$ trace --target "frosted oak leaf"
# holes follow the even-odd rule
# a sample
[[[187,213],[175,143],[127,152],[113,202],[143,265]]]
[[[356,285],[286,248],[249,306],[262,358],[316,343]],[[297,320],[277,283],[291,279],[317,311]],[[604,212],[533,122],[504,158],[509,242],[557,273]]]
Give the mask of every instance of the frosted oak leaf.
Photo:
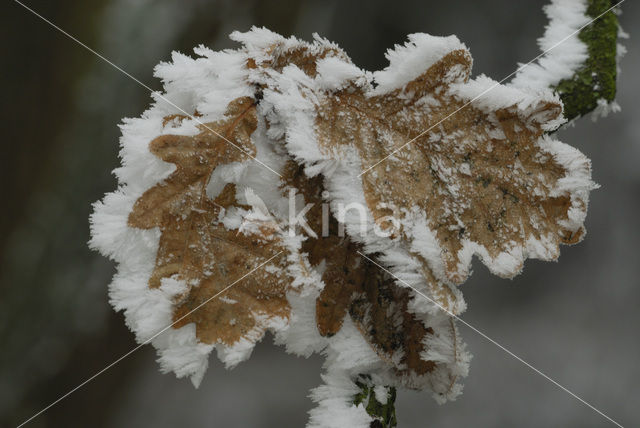
[[[459,393],[460,385],[455,382],[466,373],[464,367],[469,358],[453,320],[441,313],[422,316],[415,315],[407,308],[412,296],[410,290],[395,283],[394,279],[373,264],[363,260],[360,254],[361,246],[348,237],[340,236],[336,219],[332,217],[326,226],[328,234],[319,234],[318,239],[307,239],[303,244],[301,250],[308,255],[311,266],[321,268],[323,287],[315,303],[315,320],[318,332],[324,337],[333,338],[341,329],[346,317],[350,318],[367,343],[381,359],[392,375],[388,382],[410,388],[422,389],[428,386],[441,398],[452,399]],[[289,162],[283,173],[285,184],[296,189],[304,196],[305,202],[313,204],[306,217],[311,228],[319,232],[322,227],[322,177],[318,176],[311,178],[305,176],[303,168],[293,162]],[[451,351],[448,358],[432,358],[436,353],[432,345],[437,342]],[[341,355],[340,358],[348,359],[349,355]],[[347,353],[355,351],[346,348]]]
[[[163,135],[150,142],[149,149],[153,154],[176,165],[175,171],[165,180],[148,190],[136,201],[128,221],[130,227],[146,229],[158,227],[161,234],[154,270],[149,280],[149,287],[158,288],[165,277],[186,282],[187,290],[177,297],[173,317],[176,329],[194,322],[199,342],[232,346],[243,339],[253,341],[260,339],[268,325],[288,318],[289,307],[285,294],[290,281],[284,273],[286,266],[285,248],[277,235],[277,231],[267,225],[254,233],[240,233],[225,226],[221,220],[226,210],[249,208],[240,206],[235,198],[236,187],[229,183],[217,198],[211,200],[206,193],[206,187],[215,168],[221,165],[247,160],[256,151],[250,139],[257,125],[255,105],[249,97],[236,99],[229,105],[225,120],[198,126],[202,131],[194,136],[174,135]],[[268,269],[261,269],[249,275],[251,271],[278,253],[282,253],[271,261]],[[198,307],[228,286],[238,282],[221,297],[213,299],[195,311]],[[235,144],[237,148],[212,131],[214,130]]]
[[[562,101],[549,91],[529,92],[502,86],[484,76],[470,80],[471,54],[454,35],[446,38],[417,34],[409,36],[409,42],[388,52],[389,67],[373,74],[355,67],[346,54],[322,39],[309,43],[273,36],[268,45],[245,34],[234,34],[235,39],[244,42],[249,55],[255,58],[254,81],[265,85],[264,98],[273,110],[272,126],[285,136],[287,150],[305,166],[308,175],[323,174],[333,206],[358,202],[366,207],[366,233],[360,233],[363,219],[354,214],[345,218],[348,233],[362,244],[368,254],[382,253],[380,258],[398,276],[428,293],[438,304],[457,314],[465,308],[454,288],[469,276],[472,256],[476,254],[493,273],[506,278],[519,273],[526,257],[553,260],[559,256],[559,244],[574,244],[583,238],[589,191],[594,187],[590,177],[590,161],[578,151],[546,134],[562,124]],[[395,214],[401,226],[399,239],[394,241],[374,235],[374,226],[390,213],[388,207],[399,207]]]

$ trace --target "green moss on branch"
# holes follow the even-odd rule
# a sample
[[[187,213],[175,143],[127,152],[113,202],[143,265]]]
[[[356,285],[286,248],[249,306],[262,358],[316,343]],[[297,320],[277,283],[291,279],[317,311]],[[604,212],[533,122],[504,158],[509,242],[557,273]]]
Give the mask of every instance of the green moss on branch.
[[[618,20],[616,14],[611,10],[580,31],[578,38],[587,45],[588,53],[588,58],[585,63],[575,74],[572,78],[560,81],[554,89],[558,92],[564,104],[564,114],[569,120],[590,112],[597,107],[599,98],[610,102],[614,100],[616,91],[616,84],[617,66],[616,62],[617,50]],[[597,17],[613,6],[618,1],[604,0],[588,0],[587,15],[593,19]]]

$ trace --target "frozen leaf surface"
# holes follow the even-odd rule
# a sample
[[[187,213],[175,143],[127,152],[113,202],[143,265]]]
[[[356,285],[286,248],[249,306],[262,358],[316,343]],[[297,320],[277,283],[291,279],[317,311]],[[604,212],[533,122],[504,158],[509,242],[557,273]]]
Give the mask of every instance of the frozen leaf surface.
[[[129,217],[129,225],[140,229],[159,227],[161,234],[155,267],[149,281],[150,288],[159,287],[163,278],[172,278],[186,283],[188,289],[178,297],[173,317],[177,328],[195,322],[197,338],[203,343],[233,345],[243,338],[253,340],[262,336],[266,327],[276,319],[288,318],[289,307],[285,293],[290,280],[285,273],[286,257],[277,255],[286,251],[274,230],[262,226],[258,233],[244,233],[226,228],[221,220],[226,210],[241,209],[235,199],[236,187],[229,183],[214,201],[206,195],[206,188],[212,173],[217,166],[245,160],[256,153],[250,138],[257,126],[255,106],[250,98],[240,98],[229,104],[225,120],[200,126],[201,132],[193,136],[163,135],[150,142],[150,151],[163,160],[176,164],[176,170],[165,180],[148,190],[137,200]],[[267,268],[249,273],[273,257]],[[235,284],[220,298],[215,298],[231,284]]]
[[[560,98],[548,92],[527,92],[502,86],[483,76],[470,81],[471,55],[455,37],[441,38],[422,35],[410,35],[410,43],[387,53],[391,63],[385,70],[373,73],[358,70],[345,55],[321,39],[312,44],[274,37],[268,48],[245,35],[236,35],[266,70],[253,78],[265,85],[265,100],[273,105],[278,131],[285,134],[287,148],[305,167],[309,175],[323,174],[334,206],[359,202],[366,207],[367,227],[361,233],[361,216],[342,216],[350,235],[364,243],[368,253],[383,252],[381,259],[391,266],[403,260],[417,266],[415,273],[425,279],[430,298],[456,313],[464,309],[452,285],[463,283],[469,274],[472,256],[476,254],[493,273],[507,278],[519,273],[526,257],[552,260],[558,257],[560,244],[572,244],[582,239],[589,192],[592,188],[589,160],[576,150],[545,135],[563,122]],[[398,235],[385,240],[373,233],[391,216],[399,223]],[[276,74],[270,67],[275,63],[288,63]],[[316,57],[315,67],[309,64]]]
[[[447,377],[447,383],[437,388],[439,393],[445,396],[452,392],[457,380],[454,373],[468,356],[455,354],[452,358],[430,358],[433,354],[428,354],[428,350],[434,351],[429,344],[439,339],[452,349],[459,346],[463,355],[463,347],[459,338],[451,336],[452,323],[442,326],[441,321],[442,314],[418,317],[407,308],[413,293],[408,288],[399,286],[392,277],[373,264],[364,260],[360,254],[362,246],[348,237],[340,236],[338,222],[332,217],[324,226],[328,234],[304,241],[301,250],[308,254],[310,265],[317,269],[321,266],[323,287],[315,302],[315,318],[318,331],[322,337],[332,338],[339,332],[348,317],[369,346],[380,358],[398,384],[407,387],[421,389],[428,385],[434,387],[433,373]],[[305,203],[314,203],[306,217],[311,228],[321,235],[322,219],[321,196],[324,192],[321,177],[308,178],[301,167],[291,161],[284,171],[285,183],[296,188],[305,197]],[[353,350],[345,349],[345,353]]]

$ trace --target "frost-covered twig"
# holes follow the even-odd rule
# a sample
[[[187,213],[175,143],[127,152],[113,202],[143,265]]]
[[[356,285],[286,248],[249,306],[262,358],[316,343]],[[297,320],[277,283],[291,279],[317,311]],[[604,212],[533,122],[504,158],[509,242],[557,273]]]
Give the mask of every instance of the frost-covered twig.
[[[616,111],[620,108],[615,102],[618,61],[625,51],[624,47],[618,44],[618,37],[623,38],[627,35],[619,28],[617,15],[620,10],[615,6],[621,1],[605,0],[554,0],[543,9],[550,20],[543,37],[539,39],[540,49],[549,52],[536,63],[522,69],[512,81],[512,85],[520,87],[551,88],[557,91],[564,105],[564,116],[570,120],[596,110],[596,114],[605,115],[610,111]],[[579,33],[558,44],[562,40],[579,29]]]

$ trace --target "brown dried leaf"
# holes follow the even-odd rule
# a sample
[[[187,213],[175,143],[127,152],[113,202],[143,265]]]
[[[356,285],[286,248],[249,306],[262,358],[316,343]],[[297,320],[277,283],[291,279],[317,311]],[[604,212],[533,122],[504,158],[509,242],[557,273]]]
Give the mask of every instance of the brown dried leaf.
[[[371,272],[368,281],[362,284],[361,289],[352,303],[350,310],[350,314],[360,331],[383,359],[395,366],[396,370],[401,376],[412,374],[423,375],[432,371],[436,367],[436,362],[423,360],[420,355],[424,350],[425,336],[433,334],[433,330],[424,326],[406,307],[411,298],[410,289],[399,287],[392,278],[380,272],[379,267],[377,271]],[[393,362],[399,354],[401,357],[398,364]]]
[[[448,89],[452,74],[457,73],[456,82],[467,81],[472,60],[465,50],[451,52],[404,88],[383,95],[368,97],[358,88],[351,88],[326,97],[320,105],[316,125],[318,143],[325,152],[331,153],[347,144],[357,147],[364,169],[376,165],[362,176],[366,202],[377,221],[388,213],[379,206],[415,208],[426,214],[427,223],[434,232],[442,252],[447,280],[462,284],[468,275],[467,262],[461,260],[460,252],[464,241],[477,243],[486,249],[491,260],[511,250],[514,245],[524,246],[529,238],[540,241],[552,236],[555,255],[559,243],[575,243],[583,233],[582,229],[573,232],[564,228],[559,220],[568,219],[571,202],[569,195],[550,197],[551,189],[567,172],[556,160],[542,152],[536,142],[543,133],[539,117],[548,121],[561,115],[562,105],[549,102],[540,103],[535,111],[536,120],[519,115],[515,106],[487,113],[470,104],[462,108],[466,101],[451,94]],[[409,145],[404,144],[459,109],[460,110]],[[434,101],[427,107],[416,102],[426,95]],[[504,275],[511,275],[520,270],[519,266],[505,270]],[[403,145],[403,149],[377,165],[381,160]],[[405,239],[411,232],[403,229]]]
[[[345,315],[349,314],[359,330],[377,354],[397,371],[401,379],[409,381],[414,376],[403,376],[411,374],[422,375],[432,371],[437,363],[423,360],[419,355],[424,349],[424,336],[433,334],[433,330],[424,326],[422,322],[407,310],[407,305],[411,297],[408,289],[399,287],[394,280],[372,264],[364,261],[358,253],[362,248],[349,238],[338,236],[338,223],[332,216],[329,220],[327,236],[320,234],[322,227],[322,181],[320,177],[307,178],[299,165],[290,162],[284,172],[285,183],[301,192],[305,198],[305,203],[314,203],[306,216],[309,226],[320,236],[316,239],[308,239],[303,244],[303,251],[307,252],[311,266],[317,266],[324,262],[322,279],[325,285],[316,302],[316,324],[321,335],[331,337],[341,329]]]
[[[464,86],[469,80],[472,58],[466,49],[451,50],[418,77],[401,88],[377,95],[368,85],[353,81],[342,89],[331,91],[314,90],[312,97],[317,113],[314,130],[318,147],[325,156],[339,160],[351,149],[356,149],[365,172],[361,177],[365,201],[377,224],[381,224],[392,208],[402,224],[401,235],[409,249],[416,233],[411,229],[420,221],[424,223],[420,232],[432,233],[437,244],[443,268],[433,269],[434,260],[414,249],[410,253],[423,262],[423,275],[432,286],[431,294],[445,306],[456,298],[447,284],[464,283],[469,273],[471,253],[477,253],[495,274],[508,277],[518,273],[526,256],[553,260],[559,253],[559,243],[571,244],[580,240],[585,231],[571,219],[576,212],[586,212],[586,200],[566,192],[555,192],[559,182],[572,173],[539,144],[545,125],[561,116],[563,105],[540,96],[526,112],[516,104],[491,111],[481,108],[450,88]],[[344,54],[332,48],[301,44],[298,48],[271,49],[274,59],[262,62],[263,66],[294,64],[311,77],[317,73],[310,58],[337,57],[346,62],[350,62]],[[588,172],[588,162],[585,158],[581,167]],[[309,88],[300,93],[308,98]]]
[[[176,329],[191,322],[196,323],[196,335],[201,342],[232,345],[242,338],[248,338],[253,341],[260,337],[269,321],[275,318],[288,318],[289,308],[285,293],[290,280],[282,273],[285,267],[284,247],[274,233],[244,234],[229,230],[218,221],[221,210],[238,206],[235,196],[235,186],[229,183],[214,201],[206,195],[206,187],[212,172],[217,166],[245,160],[256,151],[250,139],[257,125],[257,117],[253,100],[245,97],[230,102],[224,120],[200,126],[201,132],[195,136],[163,135],[150,142],[150,151],[163,160],[176,164],[176,169],[167,179],[146,191],[136,202],[128,220],[130,226],[145,229],[159,227],[161,234],[155,268],[148,283],[151,288],[159,287],[163,278],[174,278],[185,282],[189,290],[177,301],[173,317]],[[269,263],[278,269],[259,269],[250,275],[246,275],[278,253],[282,253]],[[214,296],[218,296],[193,313],[186,314]],[[233,146],[210,130],[216,131],[238,147]],[[222,291],[231,284],[236,284],[221,295]]]
[[[294,162],[289,162],[283,174],[285,184],[299,191],[305,197],[305,204],[312,203],[313,205],[305,217],[309,226],[318,235],[318,239],[308,239],[303,242],[302,249],[308,256],[310,264],[315,267],[324,262],[324,269],[322,277],[324,288],[316,303],[316,319],[319,332],[324,336],[332,336],[340,330],[343,320],[349,309],[353,295],[367,278],[367,272],[361,258],[357,252],[358,246],[347,237],[339,237],[338,232],[337,221],[332,217],[328,218],[327,233],[322,233],[323,210],[322,205],[322,196],[323,186],[321,177],[307,178],[301,167]]]

